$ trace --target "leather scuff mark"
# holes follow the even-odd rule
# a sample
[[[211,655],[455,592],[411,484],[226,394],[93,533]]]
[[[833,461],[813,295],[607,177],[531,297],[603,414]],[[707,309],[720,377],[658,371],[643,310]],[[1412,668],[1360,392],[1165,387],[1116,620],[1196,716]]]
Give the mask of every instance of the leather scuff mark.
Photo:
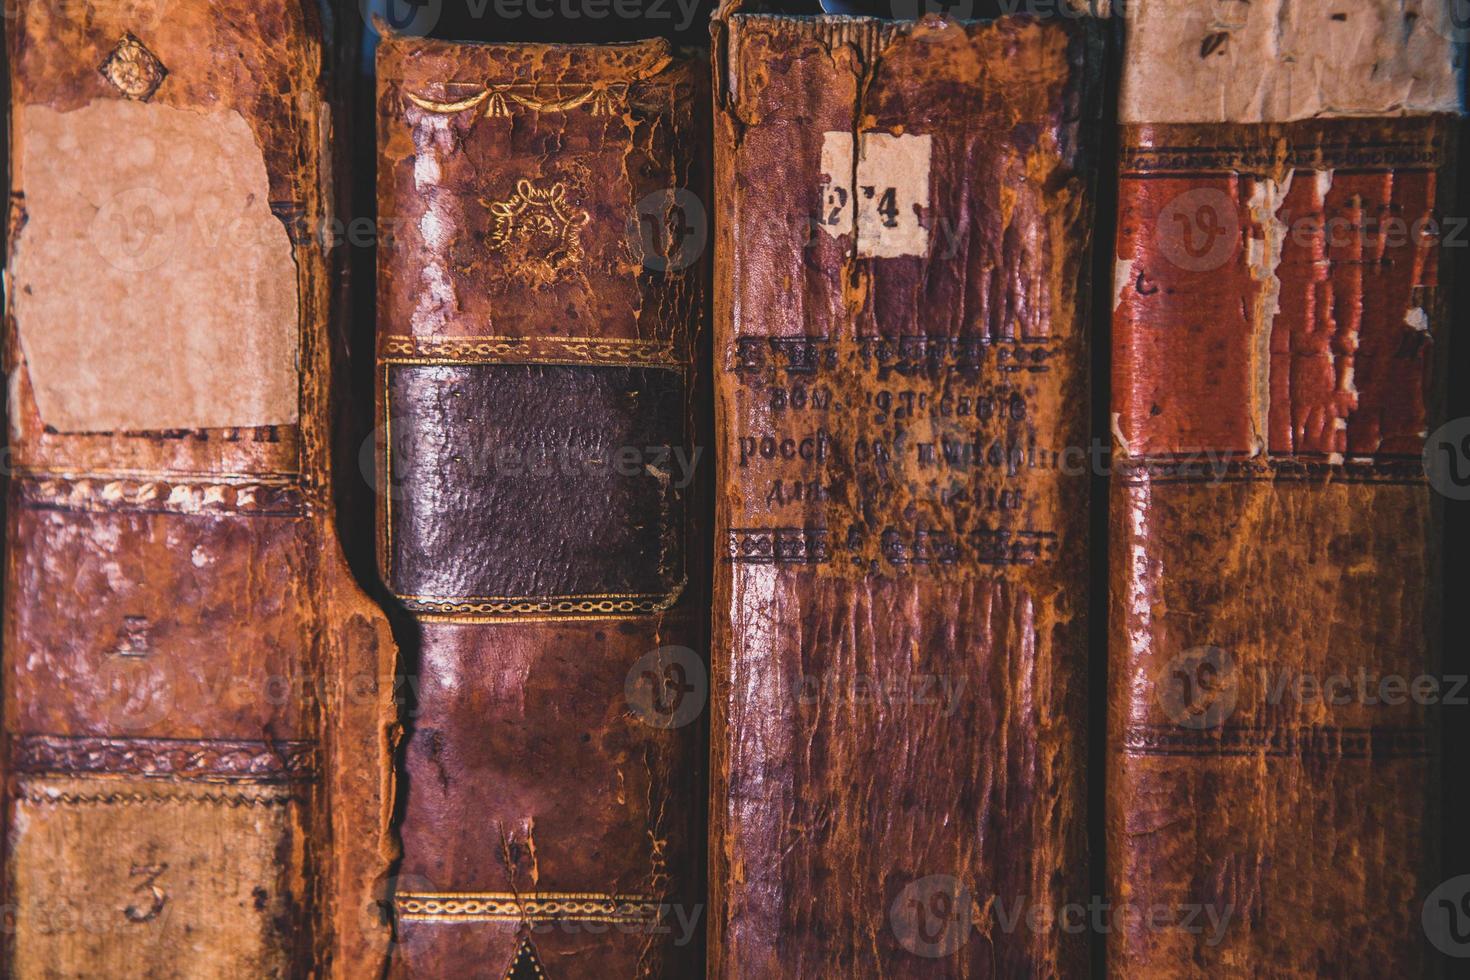
[[[1112,308],[1115,312],[1121,305],[1123,300],[1123,294],[1133,280],[1134,257],[1116,259],[1115,264],[1113,282],[1113,291],[1114,299]]]
[[[1281,282],[1277,274],[1289,228],[1281,209],[1290,191],[1292,173],[1288,170],[1282,179],[1263,178],[1254,183],[1247,205],[1253,223],[1261,236],[1252,235],[1247,241],[1247,264],[1252,279],[1263,284],[1255,305],[1251,326],[1253,345],[1251,407],[1249,418],[1252,431],[1251,456],[1265,452],[1270,396],[1270,345],[1274,319],[1280,311]]]

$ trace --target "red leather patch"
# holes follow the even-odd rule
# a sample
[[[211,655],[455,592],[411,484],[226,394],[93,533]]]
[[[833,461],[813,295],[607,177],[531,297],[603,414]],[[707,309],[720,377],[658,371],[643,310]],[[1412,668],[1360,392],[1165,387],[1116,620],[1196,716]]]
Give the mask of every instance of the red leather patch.
[[[1434,206],[1447,123],[1433,118],[1342,119],[1269,126],[1138,126],[1125,129],[1117,245],[1113,400],[1118,435],[1131,456],[1164,456],[1202,452],[1332,457],[1417,455],[1424,437],[1432,323],[1437,318],[1436,254],[1443,232]]]

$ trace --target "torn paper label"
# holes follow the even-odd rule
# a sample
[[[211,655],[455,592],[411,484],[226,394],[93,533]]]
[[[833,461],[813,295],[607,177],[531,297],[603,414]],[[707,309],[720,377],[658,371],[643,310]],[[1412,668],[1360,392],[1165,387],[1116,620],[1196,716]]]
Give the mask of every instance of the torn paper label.
[[[1119,98],[1119,118],[1122,123],[1210,122],[1275,122],[1335,116],[1380,115],[1461,111],[1461,68],[1455,45],[1465,39],[1466,0],[1358,0],[1352,3],[1329,3],[1310,0],[1129,0],[1126,7],[1127,50]]]
[[[897,135],[875,132],[861,134],[855,184],[852,161],[853,141],[851,132],[833,131],[824,133],[820,164],[824,181],[818,224],[829,236],[838,237],[853,233],[855,211],[858,256],[885,258],[926,255],[929,231],[920,218],[927,219],[932,142],[930,135]]]
[[[108,99],[65,113],[40,105],[21,106],[16,122],[17,189],[23,190],[26,221],[12,248],[13,303],[22,351],[41,421],[63,432],[239,427],[294,423],[299,410],[297,270],[287,229],[271,211],[271,191],[264,159],[251,127],[237,111],[194,112],[165,105]]]

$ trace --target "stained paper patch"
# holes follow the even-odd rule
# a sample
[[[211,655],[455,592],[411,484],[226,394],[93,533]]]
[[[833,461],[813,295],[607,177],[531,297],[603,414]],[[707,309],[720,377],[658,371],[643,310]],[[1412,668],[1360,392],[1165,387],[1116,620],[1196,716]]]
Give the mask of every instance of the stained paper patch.
[[[64,432],[248,426],[293,423],[298,413],[296,269],[286,228],[271,212],[269,182],[262,153],[246,120],[236,111],[205,113],[125,100],[101,100],[64,114],[43,106],[23,106],[17,118],[25,222],[14,244],[11,271],[15,315],[29,378],[42,421]]]
[[[837,237],[852,233],[854,208],[856,212],[857,255],[864,257],[923,256],[928,250],[928,230],[920,219],[928,205],[932,139],[929,135],[896,135],[874,132],[861,134],[855,182],[852,161],[853,134],[841,131],[825,132],[820,163],[825,180],[819,226],[828,234]]]

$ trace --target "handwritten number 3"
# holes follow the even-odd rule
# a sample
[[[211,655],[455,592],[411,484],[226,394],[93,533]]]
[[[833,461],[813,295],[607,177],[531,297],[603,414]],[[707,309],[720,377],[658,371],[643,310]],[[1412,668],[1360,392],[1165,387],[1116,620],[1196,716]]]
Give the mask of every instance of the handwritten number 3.
[[[137,904],[130,904],[123,910],[127,919],[138,923],[150,921],[158,916],[167,901],[167,895],[157,884],[157,880],[167,868],[167,863],[156,865],[133,865],[130,869],[130,877],[142,877],[143,879],[133,890],[146,900]]]

